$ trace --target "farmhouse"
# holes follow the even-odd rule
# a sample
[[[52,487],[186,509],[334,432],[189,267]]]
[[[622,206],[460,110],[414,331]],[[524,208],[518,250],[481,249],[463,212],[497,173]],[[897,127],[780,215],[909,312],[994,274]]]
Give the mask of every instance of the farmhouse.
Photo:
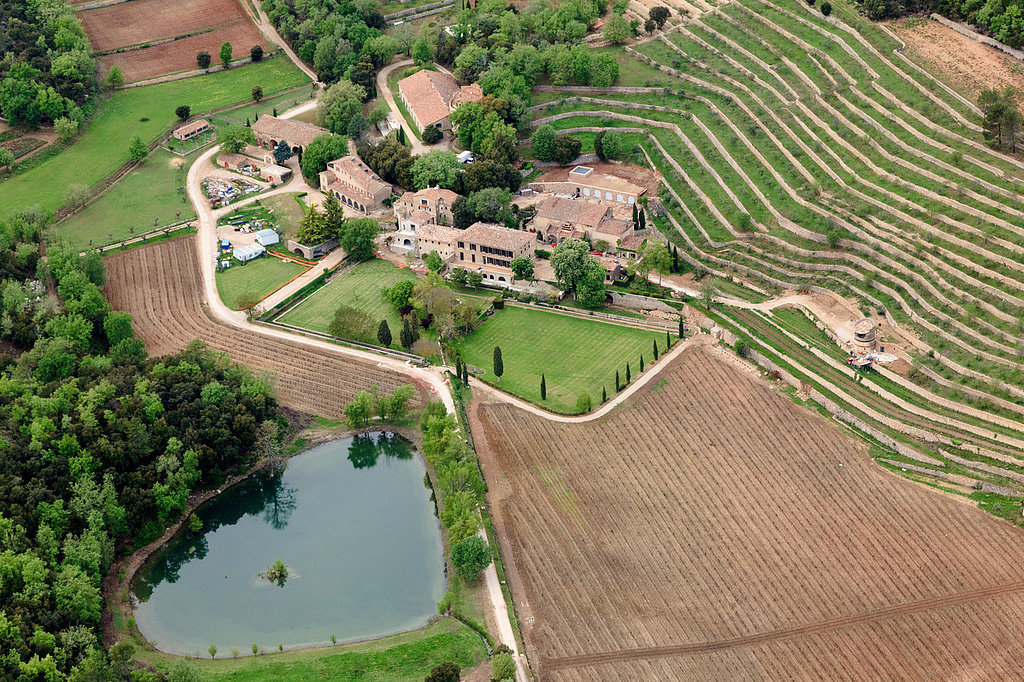
[[[632,220],[628,218],[628,210],[618,205],[589,200],[558,197],[545,197],[536,206],[536,215],[526,226],[529,230],[537,233],[547,244],[559,244],[568,239],[588,239],[593,243],[604,241],[613,246],[633,231]]]
[[[174,138],[182,141],[190,139],[210,130],[211,128],[209,121],[205,119],[198,119],[198,120],[188,123],[178,128],[171,133]]]
[[[301,153],[318,135],[327,134],[327,130],[305,122],[265,115],[259,118],[251,127],[258,145],[273,150],[283,139],[289,145],[294,153]]]
[[[384,182],[357,157],[347,156],[329,162],[327,169],[319,174],[319,182],[321,191],[335,196],[342,204],[364,213],[368,213],[382,207],[382,201],[390,196],[392,191],[391,185]]]
[[[399,96],[411,115],[415,124],[420,130],[432,126],[442,130],[451,130],[449,114],[462,104],[480,100],[483,96],[481,87],[477,84],[460,86],[454,77],[446,73],[427,70],[422,70],[398,82]]]
[[[532,258],[535,242],[535,236],[529,232],[511,229],[497,225],[477,222],[465,230],[457,233],[452,266],[465,268],[481,272],[485,281],[495,284],[511,283],[512,273],[510,266],[511,260],[520,257]]]
[[[421,227],[414,242],[416,248],[421,256],[436,251],[443,261],[447,262],[454,256],[456,241],[464,233],[454,228],[435,224],[431,222]]]

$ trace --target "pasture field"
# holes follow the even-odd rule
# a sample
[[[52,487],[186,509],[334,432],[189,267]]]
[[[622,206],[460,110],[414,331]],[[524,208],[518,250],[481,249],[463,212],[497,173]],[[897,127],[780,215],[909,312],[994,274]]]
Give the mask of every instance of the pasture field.
[[[225,325],[212,319],[202,302],[203,294],[194,235],[116,253],[105,258],[107,277],[104,293],[113,308],[133,313],[135,331],[145,342],[149,355],[156,356],[179,351],[194,340],[200,339],[213,349],[227,353],[231,358],[274,382],[278,400],[287,407],[336,421],[341,421],[343,406],[357,393],[374,385],[387,392],[410,382],[406,377],[353,359],[312,349],[306,346]],[[425,404],[425,392],[417,386],[416,408]]]
[[[658,225],[688,262],[727,283],[734,275],[775,295],[821,288],[853,301],[862,314],[886,325],[882,344],[910,355],[903,375],[884,368],[857,375],[813,327],[779,315],[716,307],[713,318],[826,398],[904,448],[899,459],[919,468],[905,473],[930,484],[971,490],[971,480],[981,487],[976,499],[992,493],[1013,507],[1024,491],[1019,465],[1024,452],[1024,325],[1024,227],[1024,161],[987,146],[977,105],[915,63],[889,27],[865,21],[845,0],[837,0],[831,17],[798,0],[738,0],[669,27],[665,32],[623,50],[665,75],[670,92],[588,93],[568,89],[542,94],[547,106],[534,112],[534,126],[560,114],[556,126],[646,127],[651,134],[639,141],[646,155],[665,178],[658,195],[668,210]],[[762,298],[730,282],[723,294],[754,301]],[[979,64],[979,78],[993,69]]]
[[[457,338],[454,344],[468,363],[485,371],[478,377],[512,394],[557,412],[575,412],[577,397],[584,392],[588,392],[595,407],[600,404],[603,387],[610,399],[615,393],[615,374],[618,369],[624,386],[627,361],[634,379],[639,376],[639,360],[642,353],[648,368],[653,362],[653,342],[657,342],[660,351],[665,350],[665,334],[540,310],[508,305],[484,320],[471,334]],[[501,346],[504,372],[500,382],[493,372],[493,348]],[[541,373],[545,375],[547,400],[540,399]]]
[[[194,114],[250,99],[252,85],[260,84],[268,95],[306,82],[308,78],[287,59],[276,57],[253,65],[193,78],[120,91],[102,105],[99,113],[90,121],[83,135],[69,148],[22,173],[0,182],[0,218],[4,218],[37,203],[44,211],[54,211],[63,204],[65,190],[72,184],[95,185],[129,159],[127,148],[131,139],[137,134],[145,143],[155,140],[177,120],[173,110],[182,103],[190,105]]]
[[[223,302],[232,309],[239,309],[239,299],[247,295],[252,295],[261,300],[274,291],[295,277],[305,272],[308,268],[297,263],[282,260],[273,256],[267,255],[242,264],[236,264],[226,270],[217,272],[215,276],[218,292]]]
[[[235,59],[248,56],[250,47],[258,44],[266,50],[268,45],[241,5],[239,0],[214,0],[210,2],[188,0],[178,3],[168,3],[161,0],[136,0],[84,11],[78,13],[95,52],[105,54],[100,59],[102,72],[106,73],[114,64],[120,67],[128,83],[167,74],[196,69],[196,53],[205,50],[217,61],[222,42],[231,42]],[[169,39],[174,39],[154,46],[149,43]],[[125,51],[117,51],[128,47],[139,48]]]
[[[179,193],[178,188],[183,188],[188,167],[193,159],[192,155],[182,158],[158,148],[147,157],[142,164],[131,171],[88,206],[58,225],[57,231],[75,247],[84,249],[109,243],[130,237],[133,233],[138,234],[154,228],[154,219],[162,226],[195,217],[195,211],[184,192]]]
[[[382,319],[386,319],[392,332],[394,347],[398,347],[398,335],[402,327],[402,322],[396,310],[383,298],[380,291],[402,281],[419,282],[419,278],[411,269],[398,267],[386,260],[377,259],[357,264],[350,270],[336,277],[326,285],[311,295],[301,304],[282,317],[277,321],[327,333],[339,305],[344,304],[366,313],[376,325]]]
[[[1014,643],[1024,632],[1024,534],[954,498],[891,475],[873,464],[864,446],[819,415],[799,406],[715,351],[698,345],[677,358],[661,379],[602,420],[580,424],[554,423],[501,402],[487,402],[487,392],[476,390],[470,417],[506,559],[506,567],[532,662],[541,680],[693,679],[841,679],[853,670],[875,679],[1013,676],[1024,661],[1024,651]]]

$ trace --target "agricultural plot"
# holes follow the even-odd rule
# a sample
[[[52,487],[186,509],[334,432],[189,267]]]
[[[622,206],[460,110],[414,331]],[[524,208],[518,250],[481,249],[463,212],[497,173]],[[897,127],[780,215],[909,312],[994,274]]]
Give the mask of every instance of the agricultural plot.
[[[92,203],[70,218],[60,223],[57,229],[74,246],[82,249],[116,242],[153,229],[196,217],[184,191],[185,174],[193,156],[182,158],[159,148],[150,154],[143,163],[128,174]]]
[[[54,211],[63,204],[65,189],[74,184],[95,185],[129,159],[128,145],[133,135],[138,135],[146,142],[153,141],[170,128],[177,119],[173,110],[183,103],[189,103],[194,113],[249,100],[252,86],[259,83],[268,95],[307,82],[307,77],[288,60],[279,57],[228,71],[166,83],[120,91],[104,104],[98,114],[89,121],[87,130],[71,147],[24,172],[0,182],[0,218],[6,217],[36,203],[45,211]]]
[[[722,311],[715,316],[778,364],[879,431],[910,447],[904,454],[928,470],[953,471],[999,489],[1005,507],[1024,490],[1024,479],[1018,470],[1024,450],[1024,367],[1019,349],[1024,341],[1023,211],[1024,163],[985,145],[977,107],[905,56],[900,41],[886,27],[865,21],[841,1],[831,17],[798,0],[741,0],[729,3],[626,50],[671,79],[670,92],[594,94],[563,91],[561,99],[535,113],[535,125],[560,114],[559,127],[590,126],[647,127],[651,134],[640,143],[653,164],[664,173],[660,196],[668,209],[661,227],[685,259],[726,281],[736,274],[770,292],[823,288],[857,300],[864,315],[890,319],[903,338],[891,339],[913,355],[919,371],[912,381],[876,371],[856,381],[841,359],[825,359],[805,347],[818,341],[807,329],[778,329],[783,322],[771,315]]]
[[[396,347],[402,323],[397,311],[381,296],[381,290],[402,281],[418,282],[419,278],[411,269],[398,267],[386,260],[377,259],[356,265],[311,295],[299,305],[280,318],[281,322],[321,332],[327,332],[337,309],[342,304],[350,306],[365,313],[376,323],[383,319],[387,319]]]
[[[665,349],[665,334],[529,308],[508,306],[483,321],[470,335],[458,338],[454,344],[468,364],[483,370],[482,379],[512,394],[559,412],[575,412],[578,396],[586,391],[595,406],[599,404],[603,388],[609,397],[615,395],[615,375],[618,370],[623,386],[626,380],[626,364],[629,363],[633,377],[639,376],[640,355],[644,356],[647,366],[653,363],[653,343],[657,343],[660,351]],[[504,373],[499,381],[493,372],[493,354],[495,345],[502,349]],[[545,375],[547,400],[540,400],[541,373]]]
[[[306,271],[307,267],[291,261],[285,261],[271,255],[267,255],[243,264],[236,263],[228,269],[217,272],[215,276],[218,292],[223,302],[229,307],[236,310],[240,309],[243,299],[261,300],[285,284]]]
[[[105,258],[107,281],[104,291],[113,308],[133,313],[135,331],[146,343],[148,352],[154,356],[178,351],[197,338],[258,373],[264,373],[274,380],[278,399],[287,407],[334,420],[341,420],[343,406],[358,392],[376,384],[384,392],[410,382],[406,377],[360,361],[225,325],[214,320],[204,306],[195,238],[190,236],[134,249]],[[425,403],[425,392],[418,386],[417,407]]]
[[[136,0],[80,12],[79,16],[96,52],[102,53],[101,66],[104,74],[114,65],[121,67],[126,83],[196,68],[195,56],[200,51],[208,51],[216,60],[221,44],[226,41],[233,43],[235,58],[246,57],[251,46],[258,45],[266,49],[267,44],[242,7],[239,0],[216,0],[209,2],[186,0],[181,3],[168,3],[161,0]]]
[[[658,382],[597,423],[569,424],[551,422],[503,403],[472,404],[473,433],[490,486],[490,504],[505,552],[507,569],[531,660],[538,675],[545,680],[696,679],[841,679],[856,674],[873,679],[1011,678],[1024,662],[1024,651],[1016,644],[1024,633],[1024,536],[1016,529],[947,496],[892,475],[873,465],[864,447],[817,414],[802,408],[708,349],[697,347],[680,357]]]

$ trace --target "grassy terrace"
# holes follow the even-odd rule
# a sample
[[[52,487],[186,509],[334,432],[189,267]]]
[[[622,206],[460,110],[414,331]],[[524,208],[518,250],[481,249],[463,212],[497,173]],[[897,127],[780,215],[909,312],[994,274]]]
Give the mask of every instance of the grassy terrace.
[[[398,348],[398,336],[402,323],[398,313],[381,295],[381,289],[390,287],[399,282],[406,280],[418,282],[419,278],[411,269],[398,267],[388,261],[378,259],[355,265],[352,269],[336,277],[277,321],[322,332],[327,332],[338,306],[342,304],[351,306],[365,313],[375,322],[386,319],[392,332],[394,346]]]
[[[627,361],[635,379],[639,374],[639,361],[641,353],[649,367],[653,359],[652,346],[656,340],[660,351],[665,350],[665,334],[647,331],[535,309],[507,306],[482,322],[472,334],[458,339],[455,345],[467,363],[484,371],[480,378],[508,392],[550,409],[561,412],[575,412],[577,397],[587,391],[596,407],[600,401],[603,387],[610,398],[615,393],[615,373],[618,369],[623,385]],[[504,373],[500,380],[493,373],[493,352],[495,345],[502,348]],[[541,373],[546,378],[547,400],[540,400]]]
[[[239,299],[248,296],[255,296],[259,301],[292,279],[306,271],[306,267],[296,263],[283,261],[273,256],[267,255],[243,264],[236,264],[228,269],[216,273],[215,277],[218,292],[223,302],[233,309],[239,309]]]
[[[277,57],[253,65],[177,81],[119,91],[101,106],[99,113],[90,121],[83,135],[69,148],[24,172],[0,183],[0,217],[6,217],[36,203],[47,211],[52,211],[63,205],[66,188],[76,183],[91,187],[128,160],[127,146],[132,137],[137,135],[147,142],[154,140],[171,127],[176,119],[174,111],[179,104],[188,103],[195,113],[249,100],[253,85],[260,84],[268,95],[307,82],[307,77],[285,58]]]

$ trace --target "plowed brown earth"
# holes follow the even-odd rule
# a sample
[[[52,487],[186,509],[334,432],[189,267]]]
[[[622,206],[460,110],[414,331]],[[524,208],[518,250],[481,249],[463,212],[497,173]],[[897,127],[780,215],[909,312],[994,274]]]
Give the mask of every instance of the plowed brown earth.
[[[1024,533],[967,504],[894,476],[874,465],[862,446],[834,426],[698,346],[665,372],[665,383],[628,402],[603,421],[581,424],[557,424],[502,403],[473,404],[472,420],[531,660],[544,680],[763,679],[1012,679],[1024,666]]]
[[[274,378],[278,397],[282,404],[304,412],[333,419],[341,419],[344,404],[358,392],[376,385],[386,392],[411,381],[407,378],[365,362],[235,328],[214,320],[203,303],[198,260],[193,235],[138,248],[106,257],[107,283],[105,293],[113,308],[133,313],[135,331],[144,339],[151,356],[179,351],[194,339],[200,339],[213,349],[225,352],[235,360],[258,372],[267,372]],[[418,386],[417,405],[423,405],[426,394],[422,386]]]

